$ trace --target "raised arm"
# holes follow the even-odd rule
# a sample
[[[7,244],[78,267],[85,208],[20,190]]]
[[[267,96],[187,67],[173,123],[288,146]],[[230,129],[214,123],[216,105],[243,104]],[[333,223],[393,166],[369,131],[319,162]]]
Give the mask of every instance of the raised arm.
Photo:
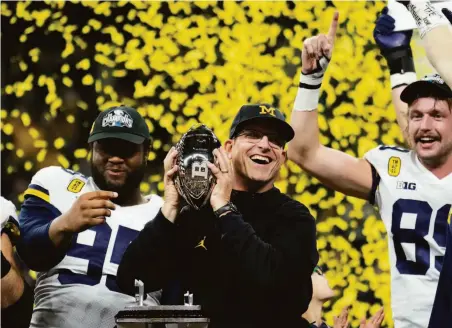
[[[452,25],[448,25],[444,24],[427,32],[423,38],[424,44],[429,61],[446,82],[448,85],[452,85]],[[452,13],[445,8],[443,11],[451,24],[452,24]]]
[[[448,85],[452,85],[452,12],[446,9],[441,10],[447,19],[443,17],[437,9],[428,1],[417,2],[416,0],[404,3],[415,19],[417,25],[429,60],[432,65]]]
[[[321,83],[333,51],[335,37],[338,24],[338,13],[335,13],[328,34],[322,34],[305,40],[302,52],[302,71],[298,93],[295,101],[291,124],[295,131],[295,137],[288,145],[288,157],[306,171],[314,176],[327,186],[351,196],[368,199],[372,186],[372,171],[371,166],[366,160],[353,157],[343,152],[320,145],[317,108]]]
[[[412,51],[410,45],[411,38],[413,33],[411,30],[405,31],[394,32],[395,24],[394,18],[388,14],[388,8],[385,7],[378,19],[373,33],[376,43],[379,47],[382,54],[386,60],[390,71],[390,79],[392,91],[392,102],[396,111],[397,122],[404,136],[404,140],[408,140],[406,135],[407,131],[407,117],[408,105],[400,100],[400,95],[407,85],[417,80],[415,70]]]

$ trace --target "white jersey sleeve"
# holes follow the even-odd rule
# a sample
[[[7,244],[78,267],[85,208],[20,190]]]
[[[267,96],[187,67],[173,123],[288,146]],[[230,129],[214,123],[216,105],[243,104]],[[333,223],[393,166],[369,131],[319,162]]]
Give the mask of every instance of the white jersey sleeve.
[[[70,170],[55,166],[50,166],[39,171],[34,175],[30,184],[24,195],[27,196],[35,196],[57,208],[61,213],[68,210],[78,195],[86,190],[88,179],[83,174]]]
[[[363,157],[372,165],[373,179],[372,192],[369,201],[373,204],[380,206],[381,197],[380,196],[380,185],[381,181],[386,179],[389,177],[396,177],[400,174],[402,158],[409,158],[410,151],[400,147],[380,145],[380,146],[369,151]]]
[[[452,174],[440,180],[420,162],[415,152],[397,147],[381,146],[366,153],[364,157],[373,167],[374,175],[373,191],[375,203],[378,207],[380,215],[387,229],[389,252],[391,267],[391,297],[394,320],[396,328],[421,327],[427,327],[445,251],[447,228],[447,219],[452,203]]]
[[[2,230],[3,228],[9,220],[13,220],[16,224],[18,227],[18,219],[15,205],[10,201],[1,196],[0,195],[1,207],[1,226]]]

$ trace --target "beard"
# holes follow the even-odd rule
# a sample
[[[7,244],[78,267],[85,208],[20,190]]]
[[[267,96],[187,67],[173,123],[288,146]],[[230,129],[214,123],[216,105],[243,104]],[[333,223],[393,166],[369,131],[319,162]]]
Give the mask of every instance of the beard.
[[[93,163],[92,158],[90,163],[91,169],[91,173],[94,181],[98,187],[102,190],[117,192],[118,196],[114,201],[119,204],[132,195],[138,188],[143,179],[146,167],[146,163],[145,162],[138,168],[132,171],[128,171],[124,182],[120,184],[118,183],[113,183],[105,178],[105,167],[100,168]]]
[[[452,154],[452,143],[450,142],[446,142],[441,140],[441,143],[437,151],[431,154],[421,154],[423,153],[417,151],[420,160],[426,165],[431,168],[435,168],[439,167],[445,163]]]

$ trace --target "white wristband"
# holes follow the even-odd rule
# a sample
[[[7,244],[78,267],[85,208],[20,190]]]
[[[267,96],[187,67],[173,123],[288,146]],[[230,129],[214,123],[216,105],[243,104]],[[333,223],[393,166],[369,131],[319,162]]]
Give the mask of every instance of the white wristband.
[[[303,74],[300,75],[300,81],[298,90],[297,95],[294,102],[293,111],[312,111],[317,110],[320,93],[320,89],[323,79],[324,73],[328,65],[329,61],[326,57],[322,57],[319,62],[319,70],[313,73],[307,75]]]
[[[402,74],[400,73],[393,74],[390,76],[391,88],[393,89],[400,86],[404,85],[408,85],[418,80],[417,79],[416,73],[412,72],[407,72]]]
[[[448,20],[434,7],[432,5],[428,0],[424,2],[410,2],[407,8],[412,15],[418,27],[421,38],[423,38],[429,31],[438,26],[450,24]]]
[[[293,108],[293,111],[313,111],[317,109],[318,105],[319,98],[320,92],[320,88],[316,89],[313,89],[299,88],[295,100]]]

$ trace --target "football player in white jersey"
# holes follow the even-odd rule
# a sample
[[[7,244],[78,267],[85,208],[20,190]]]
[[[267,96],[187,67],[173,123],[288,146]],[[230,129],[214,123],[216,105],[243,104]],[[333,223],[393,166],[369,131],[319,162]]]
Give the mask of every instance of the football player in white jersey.
[[[29,327],[33,306],[33,293],[31,288],[21,275],[21,271],[15,255],[14,248],[20,240],[19,225],[17,218],[16,209],[13,203],[0,196],[1,224],[1,319],[2,327],[7,328],[11,327],[18,328],[22,328]]]
[[[135,109],[123,106],[111,108],[100,113],[93,125],[88,140],[92,152],[91,163],[92,178],[57,166],[44,168],[36,173],[25,193],[25,198],[19,218],[24,247],[20,254],[30,268],[38,271],[35,293],[35,306],[30,327],[84,327],[111,327],[115,325],[114,317],[124,306],[135,304],[135,298],[120,292],[116,284],[117,267],[126,248],[148,221],[157,214],[163,202],[158,195],[141,196],[140,186],[146,167],[150,138],[149,130],[145,121]],[[155,294],[145,300],[145,305],[159,304]]]
[[[389,9],[385,8],[377,21],[374,31],[374,38],[387,62],[391,75],[391,82],[393,102],[396,111],[398,124],[406,136],[408,119],[407,115],[408,107],[399,97],[407,85],[416,80],[410,42],[413,31],[394,31],[396,20],[387,13]],[[428,1],[415,2],[403,1],[414,17],[429,58],[434,67],[438,70],[448,85],[452,85],[452,68],[450,59],[452,52],[452,12],[446,8],[442,8],[441,12],[431,5]],[[449,223],[446,250],[443,261],[430,321],[429,327],[440,327],[452,317],[452,296],[450,292],[452,284],[452,227]]]
[[[407,1],[403,2],[407,7],[408,11],[412,14],[418,27],[428,57],[431,63],[440,74],[448,85],[452,86],[452,25],[447,23],[444,17],[452,24],[452,11],[446,8],[442,8],[442,13],[445,17],[428,1],[421,2],[415,1]],[[445,326],[449,322],[452,315],[452,293],[450,292],[452,287],[452,222],[449,222],[446,251],[443,262],[442,269],[439,279],[434,303],[428,327],[432,328]]]
[[[291,122],[297,136],[289,143],[288,157],[326,185],[345,194],[365,199],[377,204],[388,232],[389,251],[391,264],[392,308],[396,328],[427,327],[446,245],[447,217],[452,204],[452,91],[438,75],[411,84],[402,91],[401,100],[408,104],[407,134],[409,143],[413,147],[411,151],[395,147],[381,146],[368,152],[363,159],[357,159],[347,154],[321,145],[319,141],[319,130],[316,112],[321,82],[332,54],[338,22],[338,14],[336,13],[328,33],[307,39],[304,43],[302,54],[303,65],[300,86],[295,103]]]

